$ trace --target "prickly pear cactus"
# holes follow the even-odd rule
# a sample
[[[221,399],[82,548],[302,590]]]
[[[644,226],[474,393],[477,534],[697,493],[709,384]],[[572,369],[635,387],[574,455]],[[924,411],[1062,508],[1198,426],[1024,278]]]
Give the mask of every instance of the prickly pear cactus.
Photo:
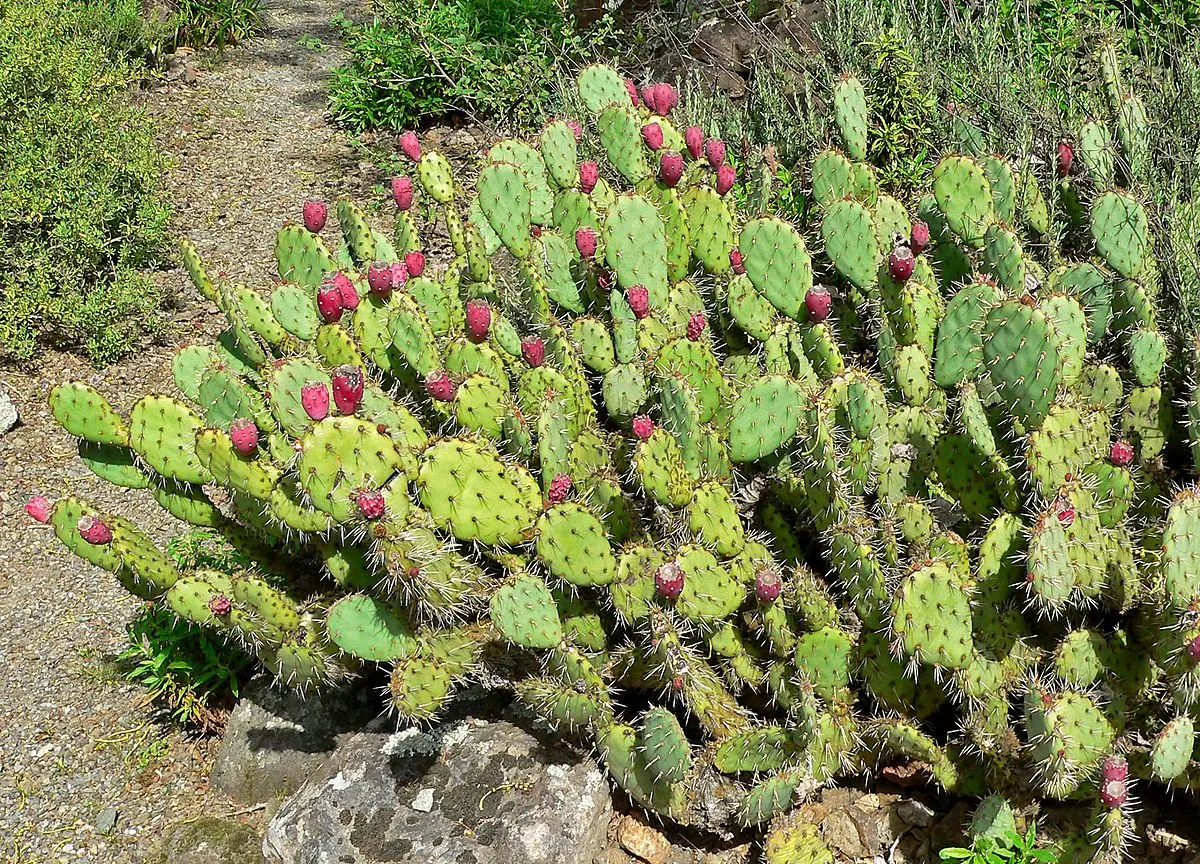
[[[1087,218],[1053,225],[1042,191],[1055,181],[994,156],[946,154],[933,170],[931,190],[908,206],[880,193],[864,154],[863,87],[842,78],[832,97],[845,147],[815,156],[812,219],[805,225],[733,208],[737,170],[724,143],[684,124],[669,86],[639,101],[613,69],[593,65],[579,75],[587,122],[552,122],[536,142],[499,141],[461,187],[448,160],[407,140],[414,176],[396,179],[394,243],[347,200],[337,206],[341,243],[288,224],[275,247],[282,282],[267,295],[211,279],[189,246],[188,272],[230,321],[216,346],[183,349],[173,367],[181,397],[146,395],[125,418],[96,389],[74,382],[54,389],[50,406],[97,474],[121,486],[144,489],[181,521],[218,530],[255,565],[238,573],[181,572],[130,522],[69,496],[39,513],[68,547],[136,592],[237,641],[292,687],[318,687],[386,664],[389,707],[405,722],[430,720],[503,644],[529,662],[503,668],[516,692],[543,719],[594,742],[615,782],[641,805],[687,825],[766,824],[830,781],[894,759],[919,760],[945,789],[964,794],[1032,786],[1047,796],[1103,800],[1102,762],[1120,749],[1136,777],[1190,788],[1200,777],[1191,759],[1200,662],[1200,495],[1166,461],[1181,428],[1154,305],[1152,239],[1137,190],[1115,190],[1091,128],[1086,172],[1071,187]],[[817,840],[790,828],[769,841],[771,860],[829,860]],[[426,260],[414,195],[448,227],[451,255]],[[1189,381],[1182,420],[1197,425]]]

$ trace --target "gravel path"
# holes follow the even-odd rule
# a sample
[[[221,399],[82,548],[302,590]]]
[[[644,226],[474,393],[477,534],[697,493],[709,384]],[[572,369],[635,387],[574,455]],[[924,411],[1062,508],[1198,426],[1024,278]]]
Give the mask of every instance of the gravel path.
[[[0,663],[5,684],[0,690],[0,857],[7,864],[141,862],[169,823],[203,814],[233,813],[239,808],[206,785],[216,741],[187,737],[154,720],[139,688],[120,682],[107,663],[123,646],[125,625],[140,609],[109,574],[83,564],[60,547],[49,529],[30,523],[21,508],[33,493],[54,497],[70,491],[131,517],[162,541],[181,530],[146,494],[107,487],[95,479],[77,457],[73,441],[53,423],[44,402],[52,384],[75,377],[90,381],[125,411],[142,392],[170,389],[170,346],[147,344],[126,362],[97,372],[69,355],[48,354],[40,361],[41,375],[0,370],[0,384],[18,405],[24,423],[0,440],[0,510],[8,537],[0,546]],[[147,96],[145,107],[163,121],[162,147],[176,160],[170,181],[176,204],[173,231],[194,240],[208,266],[246,284],[266,286],[273,275],[273,235],[285,217],[298,215],[304,198],[349,193],[363,199],[379,180],[350,143],[324,125],[326,71],[339,60],[329,18],[346,7],[331,0],[268,0],[265,34],[217,61],[177,67],[169,82]],[[170,343],[213,337],[221,325],[214,309],[196,298],[181,269],[158,274],[181,298]],[[118,813],[112,832],[101,833],[109,807]]]

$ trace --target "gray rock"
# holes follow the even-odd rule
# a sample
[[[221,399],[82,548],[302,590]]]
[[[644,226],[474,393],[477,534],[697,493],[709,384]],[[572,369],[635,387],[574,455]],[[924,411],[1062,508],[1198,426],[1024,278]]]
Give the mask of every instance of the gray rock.
[[[257,833],[249,826],[230,819],[208,817],[170,826],[149,858],[147,864],[259,864],[262,860],[261,841]]]
[[[334,864],[345,861],[368,864],[570,864],[589,861],[603,848],[612,809],[606,778],[594,762],[508,722],[464,720],[424,733],[409,730],[391,735],[364,731],[346,744],[294,796],[283,803],[268,828],[262,851],[269,861],[284,864]],[[411,806],[426,788],[434,789],[432,810],[426,814]]]
[[[99,834],[110,834],[115,828],[118,816],[118,811],[111,806],[100,811],[96,820],[96,829]]]
[[[0,388],[0,436],[6,433],[16,426],[19,421],[19,413],[14,403],[5,391]]]
[[[338,745],[362,729],[378,712],[378,695],[363,687],[341,688],[306,696],[273,688],[266,679],[261,678],[252,683],[232,714],[211,775],[212,785],[238,801],[250,804],[265,803],[293,793],[331,755]]]

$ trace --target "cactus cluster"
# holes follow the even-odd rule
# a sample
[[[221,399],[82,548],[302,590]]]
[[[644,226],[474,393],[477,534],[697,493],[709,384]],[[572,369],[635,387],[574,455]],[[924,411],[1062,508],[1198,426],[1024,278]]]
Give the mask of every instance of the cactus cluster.
[[[1156,276],[1147,216],[1135,193],[1114,187],[1116,172],[1135,179],[1143,132],[1127,97],[1116,108],[1121,145],[1110,171],[1094,123],[1077,136],[1082,164],[1056,178],[989,153],[947,154],[934,168],[930,192],[908,207],[880,189],[865,155],[867,105],[857,79],[838,80],[831,99],[841,143],[810,162],[811,219],[803,225],[733,207],[738,174],[722,141],[672,120],[678,97],[664,84],[639,92],[610,68],[592,65],[578,76],[590,122],[551,121],[535,143],[504,139],[488,150],[468,196],[445,158],[408,133],[401,142],[414,174],[394,181],[395,233],[386,237],[348,200],[335,207],[343,241],[334,252],[323,239],[324,207],[306,206],[304,223],[283,226],[275,249],[281,282],[268,294],[211,280],[190,245],[184,255],[193,282],[229,319],[217,344],[182,349],[172,367],[182,398],[145,395],[124,418],[95,389],[76,382],[54,388],[50,405],[95,473],[120,486],[145,489],[179,520],[219,530],[256,565],[243,573],[183,572],[130,522],[72,497],[30,507],[72,551],[185,618],[226,632],[293,687],[317,686],[387,663],[389,707],[404,721],[427,721],[504,646],[515,693],[548,722],[594,742],[615,782],[640,804],[685,825],[758,825],[784,813],[823,784],[894,759],[919,760],[945,789],[966,795],[1034,786],[1042,795],[1096,802],[1091,844],[1107,855],[1126,842],[1126,779],[1107,776],[1106,760],[1127,759],[1129,778],[1189,787],[1200,781],[1192,754],[1200,672],[1200,494],[1167,471],[1166,447],[1199,413],[1186,381],[1172,389],[1153,299]],[[444,223],[453,255],[427,264],[414,196]],[[817,840],[786,824],[768,849],[799,850],[786,861],[824,860]]]

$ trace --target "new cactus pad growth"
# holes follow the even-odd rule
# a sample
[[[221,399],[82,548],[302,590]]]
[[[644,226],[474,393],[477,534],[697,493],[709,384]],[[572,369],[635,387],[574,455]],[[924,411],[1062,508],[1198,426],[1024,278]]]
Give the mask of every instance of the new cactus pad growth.
[[[904,758],[952,794],[1017,791],[1092,803],[1108,822],[1078,843],[1110,850],[1133,782],[1197,788],[1200,768],[1191,758],[1200,656],[1200,500],[1185,439],[1198,440],[1193,379],[1181,379],[1157,323],[1154,234],[1138,194],[1078,177],[1079,219],[1047,206],[1056,166],[1027,158],[946,153],[930,170],[931,187],[906,202],[889,196],[864,158],[867,112],[861,83],[842,77],[830,97],[839,142],[804,166],[814,192],[803,223],[739,209],[724,144],[666,117],[691,119],[672,87],[635,92],[613,69],[592,65],[579,74],[583,132],[553,120],[535,141],[499,140],[477,164],[457,166],[407,132],[399,142],[413,165],[407,191],[397,180],[393,233],[372,227],[352,201],[337,202],[341,242],[285,224],[275,246],[281,280],[267,296],[189,269],[230,325],[215,346],[183,349],[172,366],[179,396],[144,396],[127,415],[80,381],[54,387],[49,405],[92,471],[118,486],[143,490],[179,520],[218,529],[250,564],[234,573],[180,569],[129,521],[71,496],[29,506],[70,550],[181,617],[225,634],[297,689],[323,687],[386,664],[388,707],[405,723],[430,721],[467,681],[508,676],[518,697],[547,722],[594,743],[614,781],[640,805],[682,824],[720,830],[781,820],[766,847],[778,859],[817,847],[784,816],[826,784]],[[428,208],[452,250],[425,263],[435,233],[414,218]],[[659,175],[667,156],[682,163],[673,187]]]

